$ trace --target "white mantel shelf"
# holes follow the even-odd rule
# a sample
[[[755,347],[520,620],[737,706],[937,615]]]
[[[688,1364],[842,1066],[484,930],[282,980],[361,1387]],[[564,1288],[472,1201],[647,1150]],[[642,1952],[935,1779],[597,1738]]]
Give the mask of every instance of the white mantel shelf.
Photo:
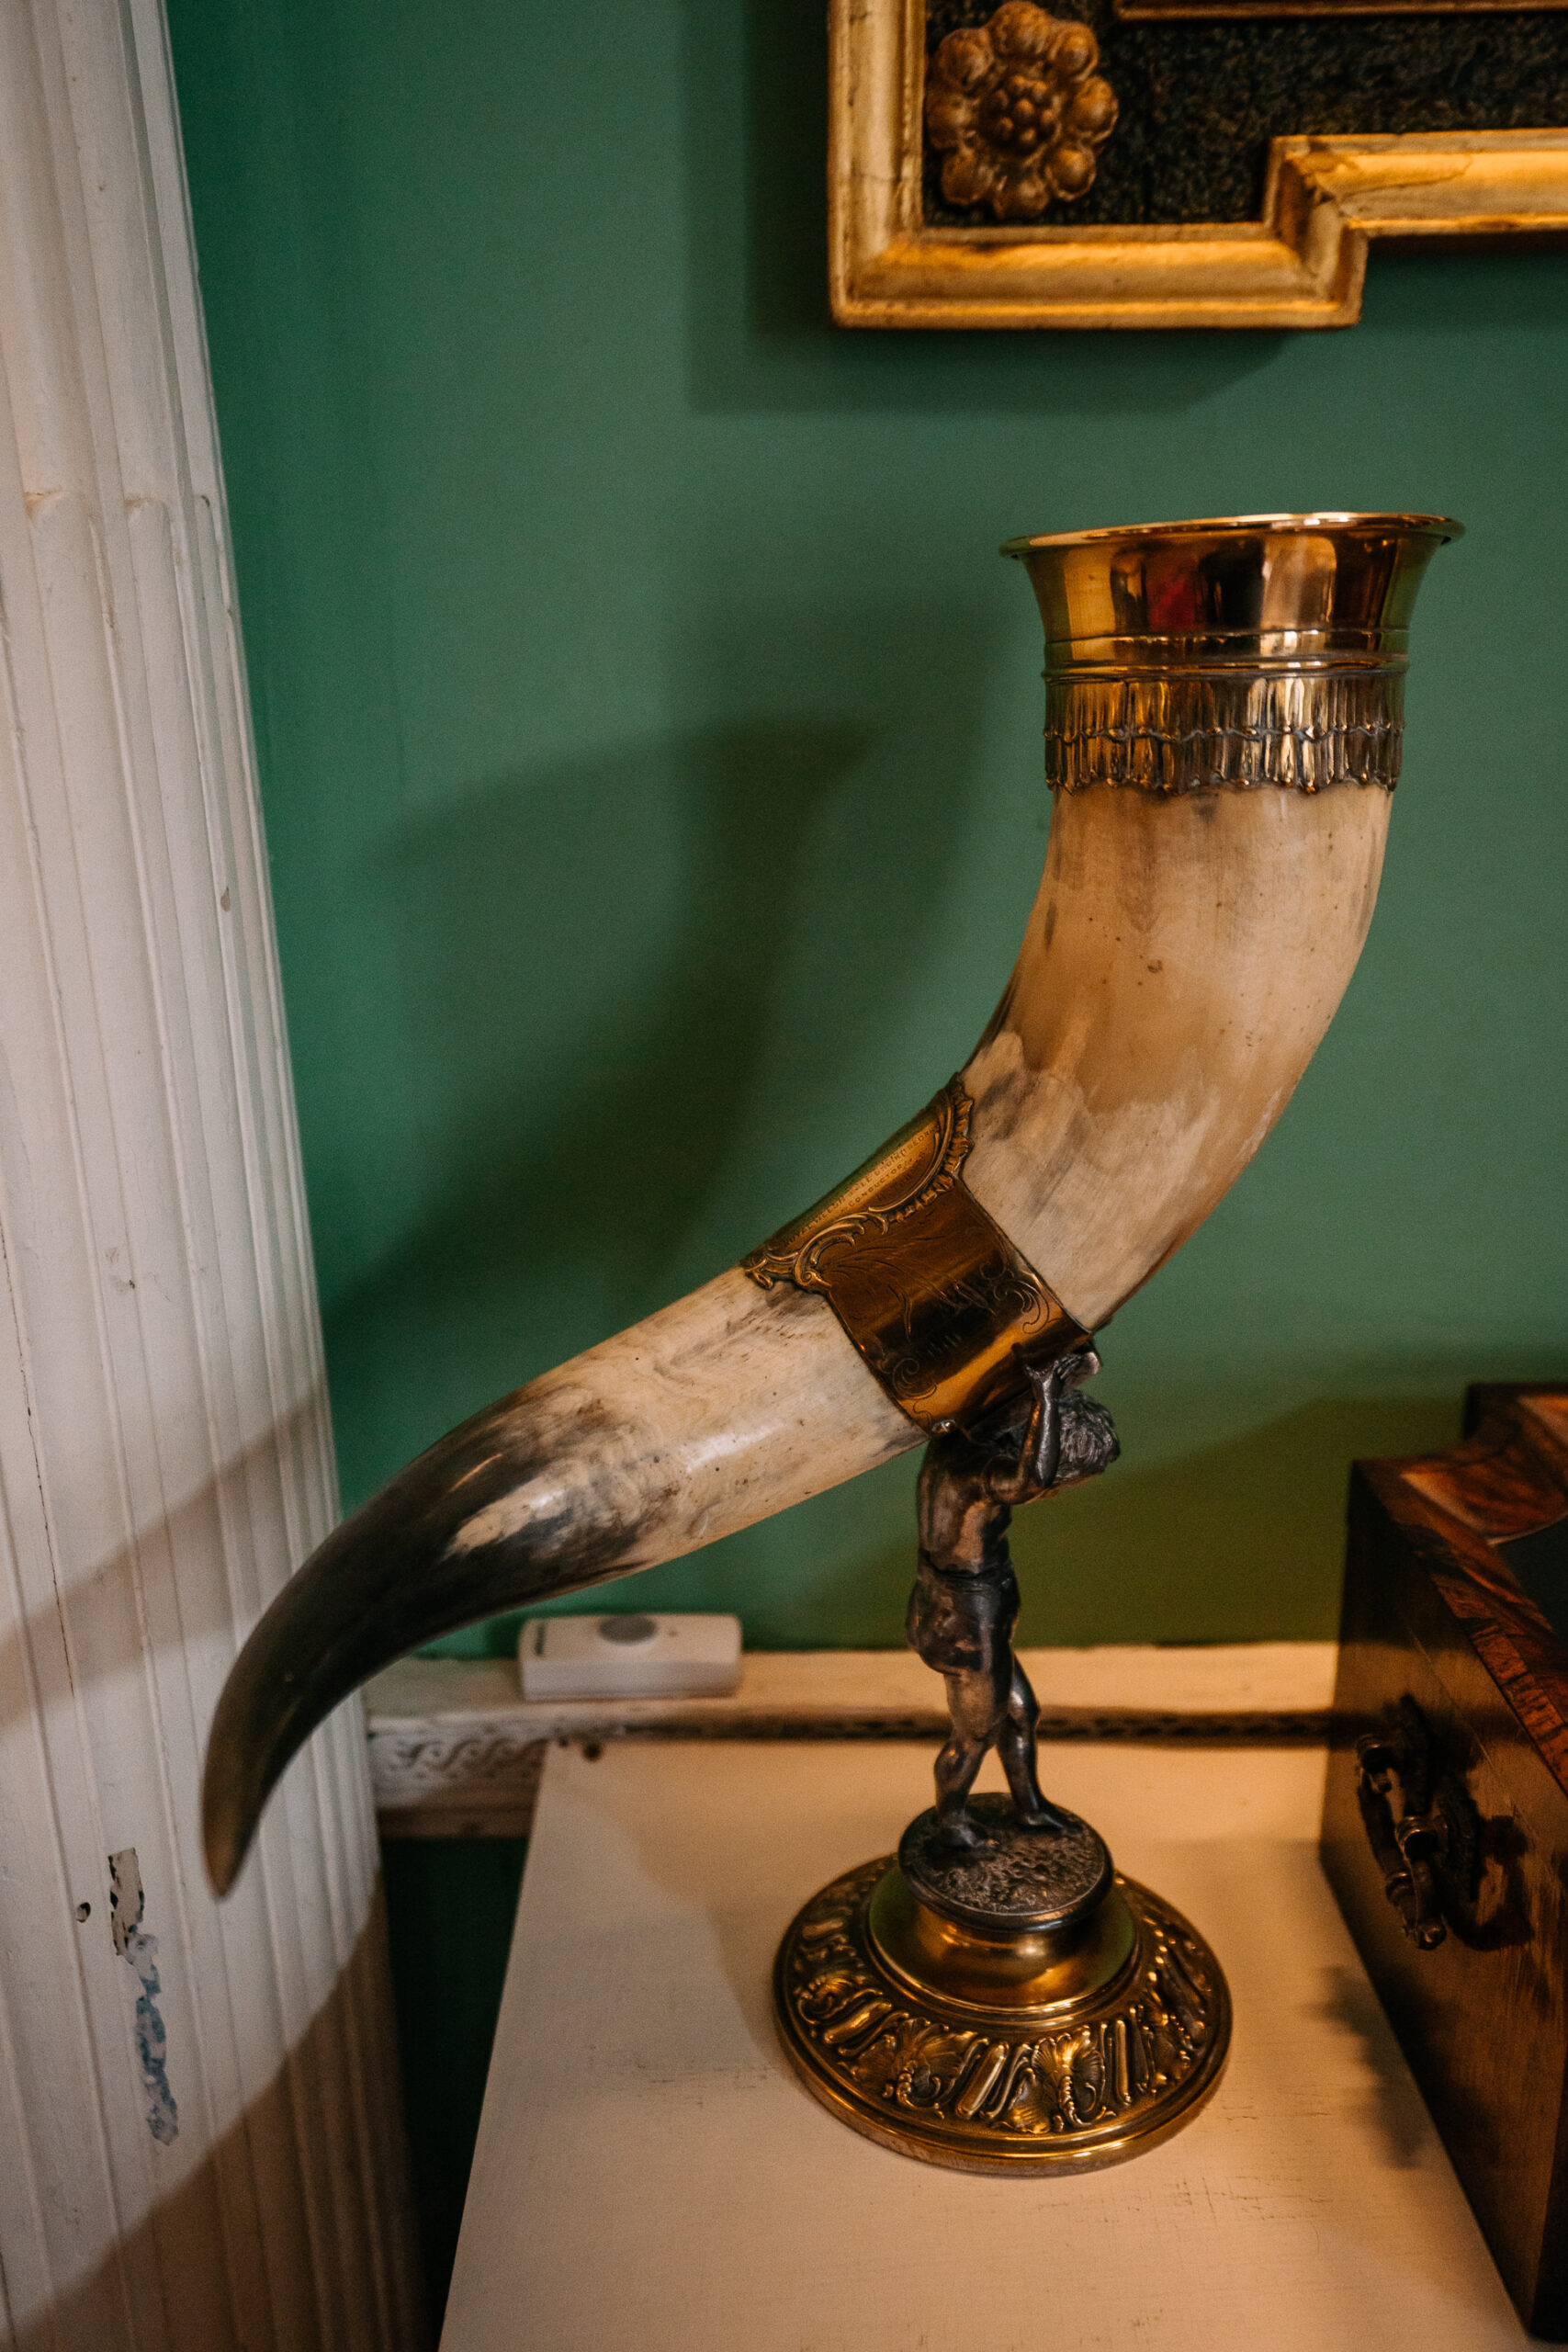
[[[1529,2345],[1316,1863],[1324,1749],[1077,1740],[1043,1748],[1044,1785],[1102,1830],[1120,1866],[1174,1901],[1209,1937],[1231,1980],[1236,2024],[1229,2067],[1211,2105],[1175,2138],[1126,2165],[1077,2178],[998,2178],[937,2171],[857,2137],[814,2103],[780,2053],[770,2014],[770,1969],[779,1937],[797,1906],[837,1872],[886,1851],[930,1792],[930,1752],[910,1741],[737,1741],[719,1760],[711,1743],[661,1739],[549,1748],[441,2344],[447,2352],[1525,2352]]]

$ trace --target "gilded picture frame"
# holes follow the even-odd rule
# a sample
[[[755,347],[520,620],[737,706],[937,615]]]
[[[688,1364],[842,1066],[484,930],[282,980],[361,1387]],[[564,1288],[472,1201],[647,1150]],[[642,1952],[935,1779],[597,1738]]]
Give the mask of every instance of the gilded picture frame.
[[[842,326],[889,328],[1328,328],[1352,325],[1359,316],[1369,247],[1372,240],[1432,243],[1560,238],[1568,229],[1568,130],[1449,130],[1349,137],[1285,136],[1271,141],[1260,217],[1251,220],[964,226],[926,220],[926,0],[830,0],[829,275],[832,314]]]

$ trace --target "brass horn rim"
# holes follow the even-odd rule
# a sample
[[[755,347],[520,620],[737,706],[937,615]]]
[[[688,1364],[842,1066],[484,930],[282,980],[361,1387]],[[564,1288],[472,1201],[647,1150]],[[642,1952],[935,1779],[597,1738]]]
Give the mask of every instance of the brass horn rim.
[[[998,553],[1021,560],[1036,550],[1184,537],[1191,536],[1243,535],[1265,529],[1277,533],[1331,530],[1429,535],[1446,545],[1465,536],[1465,526],[1455,518],[1433,514],[1325,510],[1301,513],[1279,512],[1100,527],[1063,533],[1021,535],[1001,543]]]

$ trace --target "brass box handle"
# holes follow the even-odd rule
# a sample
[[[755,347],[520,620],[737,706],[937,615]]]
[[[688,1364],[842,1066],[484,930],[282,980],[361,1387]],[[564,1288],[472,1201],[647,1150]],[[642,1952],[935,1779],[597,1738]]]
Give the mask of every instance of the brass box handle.
[[[1400,1700],[1392,1726],[1357,1739],[1358,1798],[1370,1845],[1384,1876],[1384,1890],[1408,1939],[1421,1951],[1433,1951],[1447,1939],[1446,1909],[1472,1900],[1481,1851],[1481,1823],[1473,1802],[1456,1773],[1438,1767],[1429,1724],[1416,1701],[1406,1694]]]

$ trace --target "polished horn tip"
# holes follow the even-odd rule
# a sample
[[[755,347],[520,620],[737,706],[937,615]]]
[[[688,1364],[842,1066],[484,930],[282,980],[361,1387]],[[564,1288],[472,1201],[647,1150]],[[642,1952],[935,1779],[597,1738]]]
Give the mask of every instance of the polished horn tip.
[[[215,1895],[220,1899],[231,1893],[254,1836],[254,1817],[248,1818],[232,1788],[209,1770],[204,1778],[202,1799],[202,1833],[204,1855],[209,1880]]]
[[[447,1435],[327,1538],[273,1600],[246,1640],[221,1692],[209,1732],[202,1792],[202,1835],[208,1874],[218,1895],[230,1892],[243,1866],[267,1798],[296,1754],[335,1707],[376,1671],[422,1644],[526,1597],[537,1537],[462,1544],[465,1523],[530,1475],[536,1452],[511,1430],[517,1400],[507,1397]]]
[[[254,1675],[246,1675],[243,1655],[221,1694],[209,1738],[202,1784],[202,1842],[208,1875],[215,1894],[221,1898],[231,1891],[252,1844],[265,1803],[276,1777],[277,1724],[265,1718],[274,1712],[260,1704],[265,1694]]]

